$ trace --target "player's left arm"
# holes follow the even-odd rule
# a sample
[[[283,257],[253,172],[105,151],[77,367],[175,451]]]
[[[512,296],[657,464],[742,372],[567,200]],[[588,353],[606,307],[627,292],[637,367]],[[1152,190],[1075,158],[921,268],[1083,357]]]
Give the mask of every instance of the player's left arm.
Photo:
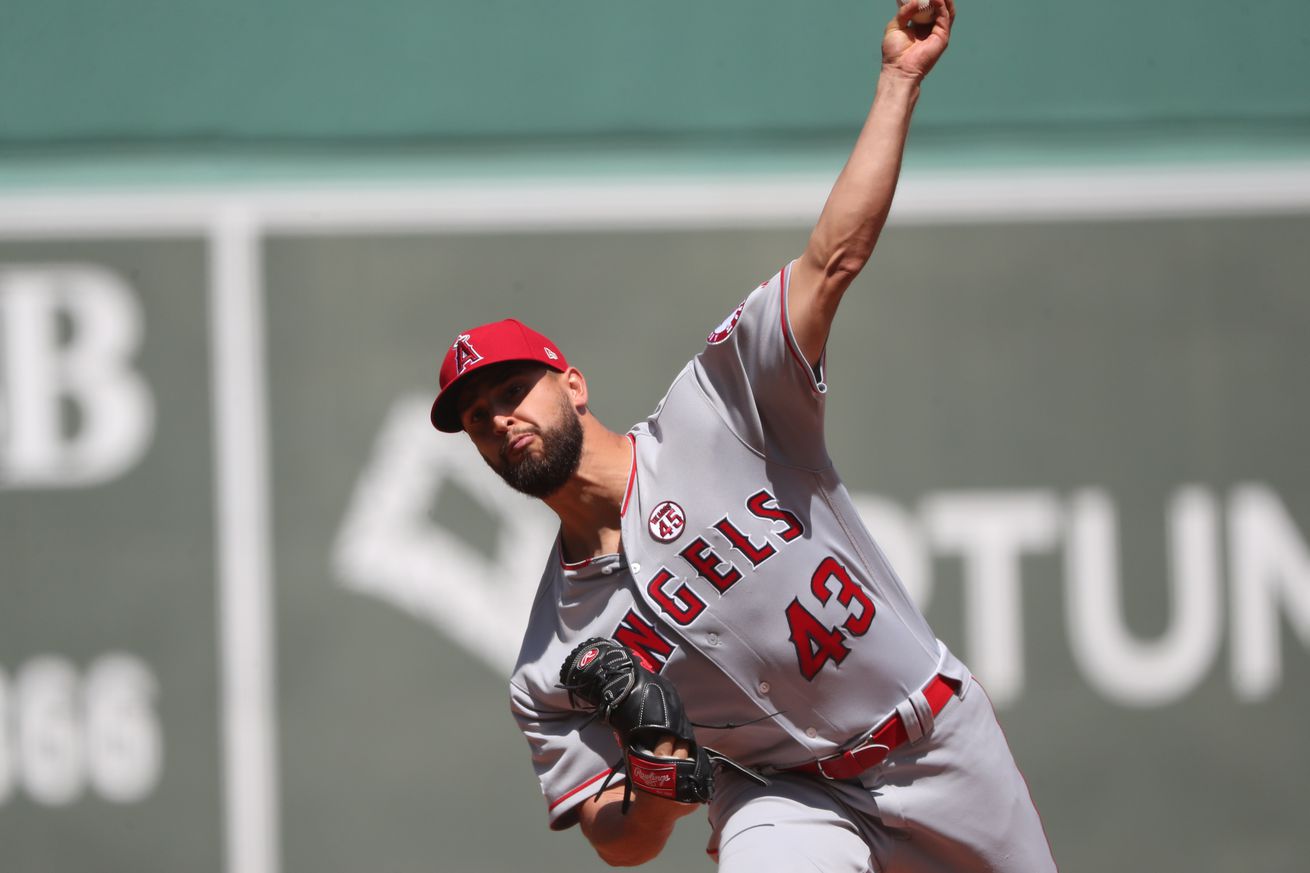
[[[634,792],[626,802],[624,786],[616,786],[579,805],[579,821],[582,832],[602,860],[610,866],[636,866],[652,860],[660,854],[671,835],[678,819],[696,812],[699,806],[663,799],[642,791]],[[686,758],[688,749],[685,743],[677,743],[673,737],[666,737],[655,746],[655,754],[667,757]]]
[[[848,160],[833,187],[806,248],[792,267],[788,296],[788,318],[801,351],[812,366],[818,365],[842,295],[870,258],[889,213],[899,174],[912,113],[920,92],[921,82],[947,48],[955,12],[954,0],[930,0],[938,15],[931,27],[910,24],[917,4],[906,3],[885,29],[882,45],[882,65],[871,110]]]

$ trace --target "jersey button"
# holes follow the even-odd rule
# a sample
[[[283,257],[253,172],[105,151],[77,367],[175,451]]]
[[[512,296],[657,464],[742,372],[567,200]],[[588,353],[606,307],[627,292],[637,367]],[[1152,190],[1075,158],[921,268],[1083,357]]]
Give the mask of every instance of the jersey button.
[[[766,694],[770,691],[771,685],[766,681],[761,681],[758,686],[758,689],[761,694]]]
[[[712,632],[707,635],[707,641],[709,645],[714,646],[718,646],[720,643],[720,639],[717,633]]]
[[[813,727],[809,727],[805,730],[806,736],[813,739],[817,737],[818,733],[817,729]]]
[[[639,563],[632,563],[631,566],[631,570],[634,574],[640,572],[641,567]]]
[[[611,575],[614,569],[610,564],[603,567],[601,572],[605,575]]]

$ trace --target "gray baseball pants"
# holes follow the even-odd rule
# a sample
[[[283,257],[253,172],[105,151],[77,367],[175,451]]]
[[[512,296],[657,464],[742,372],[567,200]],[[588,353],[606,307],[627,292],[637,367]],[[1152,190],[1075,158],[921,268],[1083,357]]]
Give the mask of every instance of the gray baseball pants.
[[[970,678],[961,697],[951,700],[937,717],[932,731],[915,743],[902,746],[856,781],[835,782],[812,776],[782,773],[771,776],[771,786],[762,786],[723,771],[709,812],[712,832],[708,853],[717,858],[721,873],[975,873],[1055,873],[1055,864],[1037,813],[990,704],[981,687]]]

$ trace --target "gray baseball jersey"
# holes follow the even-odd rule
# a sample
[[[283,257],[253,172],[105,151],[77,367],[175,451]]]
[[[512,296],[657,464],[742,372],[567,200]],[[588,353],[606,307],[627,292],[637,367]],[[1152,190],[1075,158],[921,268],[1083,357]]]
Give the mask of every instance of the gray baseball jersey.
[[[827,385],[801,354],[787,322],[787,267],[752,293],[709,337],[706,348],[682,370],[650,418],[632,428],[633,465],[622,515],[622,553],[574,565],[563,564],[557,545],[541,582],[511,686],[512,709],[531,748],[554,828],[571,825],[575,806],[594,792],[620,754],[610,730],[571,709],[566,694],[556,687],[559,667],[573,647],[590,636],[614,637],[677,685],[692,721],[716,725],[761,720],[737,729],[698,729],[698,740],[754,767],[784,767],[832,754],[865,733],[940,671],[966,675],[935,637],[864,526],[827,456],[822,426]]]

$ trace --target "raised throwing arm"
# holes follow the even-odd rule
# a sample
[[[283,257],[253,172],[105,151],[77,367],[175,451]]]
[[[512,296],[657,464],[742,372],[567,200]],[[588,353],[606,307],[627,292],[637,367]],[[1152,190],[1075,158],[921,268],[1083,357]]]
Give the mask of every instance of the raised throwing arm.
[[[835,183],[806,248],[792,268],[787,313],[801,350],[812,366],[818,364],[842,295],[870,258],[889,213],[899,174],[912,113],[919,95],[921,83],[947,47],[955,14],[954,0],[930,0],[937,14],[931,26],[910,23],[918,5],[909,2],[886,27],[882,43],[882,65],[873,103],[851,155]]]

